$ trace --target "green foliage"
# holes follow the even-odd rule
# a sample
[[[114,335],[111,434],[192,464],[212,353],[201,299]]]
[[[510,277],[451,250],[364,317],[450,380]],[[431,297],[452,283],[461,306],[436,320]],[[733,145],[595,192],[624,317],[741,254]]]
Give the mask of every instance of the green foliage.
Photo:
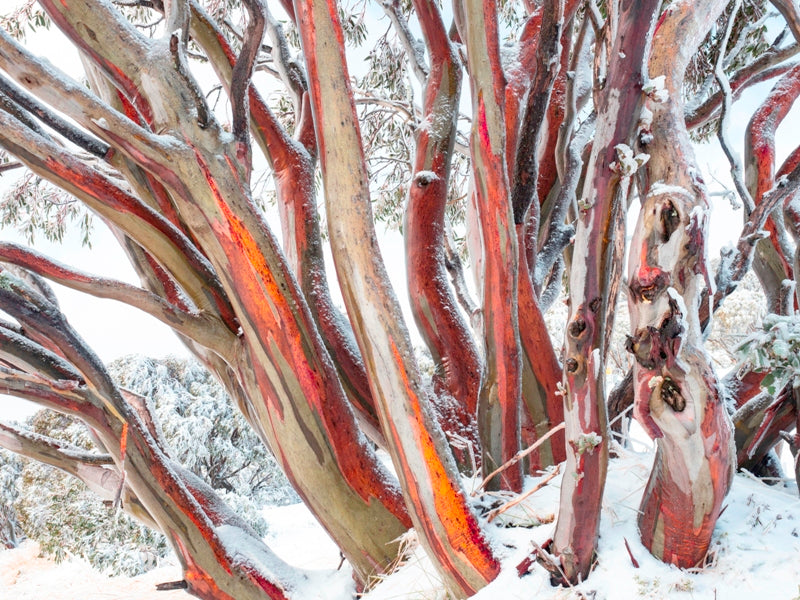
[[[800,386],[800,317],[796,315],[788,316],[769,314],[764,318],[763,329],[751,335],[740,345],[737,351],[741,358],[740,369],[767,373],[760,385],[771,395],[776,395],[782,388],[791,383],[795,387]]]
[[[413,99],[413,90],[407,79],[406,62],[406,52],[399,43],[385,35],[381,37],[365,59],[367,71],[363,77],[357,78],[357,88],[363,91],[358,99],[359,117],[369,172],[375,219],[394,229],[399,229],[402,224],[405,200],[411,176],[415,131],[419,124],[419,119]]]
[[[77,228],[83,245],[91,246],[90,238],[93,224],[93,217],[83,204],[69,194],[52,185],[34,173],[25,172],[6,193],[0,200],[0,226],[12,227],[25,237],[28,243],[33,244],[38,232],[48,241],[60,243],[70,228]]]
[[[28,32],[34,32],[40,29],[49,29],[50,25],[50,19],[38,6],[36,0],[28,0],[13,11],[9,13],[0,14],[0,27],[6,31],[18,41],[24,41]]]

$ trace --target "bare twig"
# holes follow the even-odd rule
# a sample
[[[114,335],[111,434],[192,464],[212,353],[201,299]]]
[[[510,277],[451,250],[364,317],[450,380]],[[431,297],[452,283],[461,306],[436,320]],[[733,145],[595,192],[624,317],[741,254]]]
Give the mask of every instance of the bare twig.
[[[0,174],[4,173],[4,172],[24,167],[23,163],[16,161],[6,163],[4,164],[0,164]]]
[[[565,423],[561,423],[552,429],[530,446],[514,455],[512,458],[485,477],[482,483],[472,495],[476,495],[479,491],[483,490],[491,479],[511,466],[517,463],[522,459],[530,454],[543,444],[547,440],[554,435],[565,428]]]
[[[730,14],[724,36],[720,46],[720,50],[715,68],[715,75],[723,95],[723,100],[721,109],[719,125],[717,133],[720,144],[730,164],[731,175],[738,193],[746,208],[746,214],[751,214],[755,207],[755,203],[747,188],[740,158],[729,142],[727,134],[727,118],[730,112],[732,101],[732,92],[730,83],[724,70],[724,64],[725,52],[735,19],[741,5],[741,0],[737,0]]]
[[[165,582],[156,585],[156,591],[169,591],[173,590],[186,589],[188,588],[188,584],[186,580],[181,580],[179,581]]]
[[[526,500],[545,486],[560,473],[561,466],[559,463],[549,474],[528,491],[521,494],[505,504],[489,512],[487,518],[489,522],[490,522],[499,515],[518,505]]]

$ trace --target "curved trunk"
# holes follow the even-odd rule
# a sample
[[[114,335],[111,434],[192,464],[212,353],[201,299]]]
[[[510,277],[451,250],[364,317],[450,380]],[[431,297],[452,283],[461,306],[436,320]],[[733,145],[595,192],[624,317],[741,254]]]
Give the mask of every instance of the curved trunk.
[[[70,35],[77,36],[76,29],[88,27],[96,33],[80,43],[91,46],[93,58],[125,81],[126,89],[136,86],[139,102],[154,125],[168,132],[170,150],[160,155],[158,137],[141,128],[132,138],[117,130],[114,125],[133,127],[108,111],[109,121],[98,121],[86,106],[97,106],[97,99],[78,89],[72,116],[119,148],[122,153],[159,179],[171,195],[174,205],[217,277],[213,279],[229,299],[242,330],[213,348],[236,373],[250,405],[245,413],[258,419],[256,426],[313,511],[338,542],[361,580],[387,567],[395,557],[398,538],[410,525],[399,488],[361,435],[336,373],[303,297],[273,237],[250,200],[246,165],[242,165],[242,145],[229,139],[213,117],[197,118],[198,91],[181,60],[180,41],[173,35],[166,44],[144,38],[106,3],[76,3],[45,3],[54,20]],[[54,74],[42,70],[35,91],[47,94]],[[148,54],[149,62],[126,75],[136,52]],[[78,188],[85,197],[93,192],[82,180]],[[311,483],[318,477],[329,484],[322,490]],[[16,68],[25,73],[25,62],[19,61]],[[359,523],[371,523],[370,527],[355,527]]]
[[[642,500],[639,525],[643,543],[658,558],[683,567],[695,567],[705,559],[712,531],[733,476],[734,454],[730,421],[722,402],[719,383],[704,349],[698,310],[705,287],[712,289],[705,244],[708,208],[704,184],[699,177],[684,120],[681,88],[688,59],[725,6],[722,0],[699,6],[683,5],[665,14],[656,33],[650,63],[651,77],[664,75],[667,97],[652,95],[647,107],[652,111],[652,139],[645,148],[650,153],[640,214],[630,252],[629,279],[629,303],[633,336],[627,344],[635,359],[634,369],[635,415],[650,436],[656,439],[658,449],[651,477]]]
[[[461,72],[455,49],[448,38],[440,17],[428,1],[416,3],[418,12],[422,15],[423,30],[432,59],[430,72],[426,83],[422,126],[418,129],[412,179],[405,213],[404,234],[409,301],[417,327],[431,353],[435,367],[433,385],[439,421],[453,448],[460,470],[469,474],[474,467],[472,457],[480,457],[480,444],[475,423],[482,370],[482,362],[472,334],[459,309],[448,279],[445,249],[446,224],[445,220],[451,162],[454,148],[461,83]]]

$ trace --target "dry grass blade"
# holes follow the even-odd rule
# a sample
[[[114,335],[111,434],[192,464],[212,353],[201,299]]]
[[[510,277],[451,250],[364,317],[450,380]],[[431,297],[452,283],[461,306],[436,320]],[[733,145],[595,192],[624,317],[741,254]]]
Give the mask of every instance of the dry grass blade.
[[[555,467],[556,468],[530,490],[522,494],[505,504],[493,510],[488,513],[488,521],[490,522],[499,515],[524,501],[545,486],[560,473],[560,464]]]

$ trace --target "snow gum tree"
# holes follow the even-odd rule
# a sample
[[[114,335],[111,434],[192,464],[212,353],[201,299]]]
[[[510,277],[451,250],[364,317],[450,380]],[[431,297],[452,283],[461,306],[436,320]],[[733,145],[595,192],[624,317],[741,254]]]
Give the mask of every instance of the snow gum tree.
[[[557,584],[586,579],[596,558],[598,526],[609,453],[608,396],[615,414],[629,404],[658,449],[638,520],[643,542],[656,557],[685,568],[702,564],[735,467],[761,464],[798,419],[794,377],[768,378],[779,361],[749,361],[727,382],[718,377],[703,346],[713,312],[752,267],[775,314],[795,317],[800,148],[779,164],[775,132],[800,91],[798,5],[784,0],[709,1],[412,1],[258,0],[27,0],[4,18],[0,39],[0,143],[4,170],[29,169],[3,204],[2,219],[59,238],[72,219],[99,218],[112,230],[140,278],[139,286],[99,277],[12,243],[0,243],[0,391],[76,417],[86,425],[103,459],[73,455],[55,441],[4,425],[0,445],[65,469],[137,518],[163,532],[181,560],[186,590],[204,599],[303,598],[303,574],[283,563],[211,488],[171,456],[149,403],[119,385],[63,315],[47,280],[139,309],[168,325],[225,388],[259,438],[272,451],[295,490],[340,548],[362,588],[392,567],[402,534],[412,527],[451,596],[466,599],[497,576],[503,556],[464,490],[461,477],[478,467],[486,486],[518,493],[526,475],[563,462],[560,508],[552,540],[534,554]],[[726,151],[743,216],[742,235],[712,273],[707,248],[711,201],[691,141],[715,134]],[[434,366],[424,372],[378,245],[375,218],[402,226],[412,318]],[[606,389],[614,309],[620,292],[629,301],[631,372],[615,389]],[[83,73],[68,75],[25,44],[25,27],[55,27],[79,53]],[[731,105],[751,84],[778,80],[746,129],[744,165],[726,135]],[[562,292],[570,308],[561,343],[552,344],[543,315]],[[278,206],[280,238],[266,221],[265,196]],[[636,214],[625,272],[626,228]],[[391,471],[378,458],[379,450],[391,456]],[[325,248],[332,256],[333,272],[326,272]]]

